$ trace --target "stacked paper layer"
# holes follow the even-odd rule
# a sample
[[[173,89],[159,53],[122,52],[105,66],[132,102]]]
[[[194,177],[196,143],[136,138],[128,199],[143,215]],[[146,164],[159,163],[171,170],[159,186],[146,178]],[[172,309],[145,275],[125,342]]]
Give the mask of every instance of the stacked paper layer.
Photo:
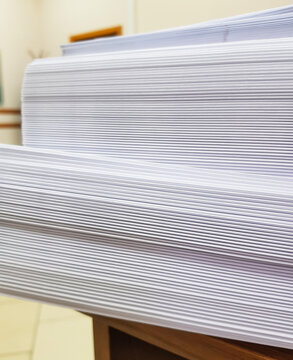
[[[291,25],[293,6],[162,32],[88,42],[64,47],[64,55],[78,55],[34,61],[26,70],[22,95],[23,141],[26,147],[0,146],[0,292],[63,305],[89,312],[225,337],[284,347],[293,349],[293,121],[293,42]]]
[[[292,175],[293,154],[292,150],[293,74],[293,38],[273,40],[246,41],[231,43],[154,49],[53,58],[35,61],[27,68],[23,89],[23,142],[27,146],[53,148],[78,152],[96,153],[125,158],[133,158],[177,164],[181,164],[273,174]]]
[[[71,55],[118,51],[165,47],[226,42],[253,39],[260,39],[288,37],[293,35],[292,25],[293,17],[293,6],[288,6],[280,8],[253,13],[200,23],[198,24],[150,33],[130,35],[130,36],[103,38],[87,41],[77,42],[62,46],[63,55]]]
[[[173,166],[150,164],[136,161],[108,159],[100,156],[78,155],[7,146],[0,146],[0,188],[1,194],[0,221],[0,263],[1,287],[7,293],[74,307],[85,311],[237,339],[293,348],[292,220],[293,200],[292,182],[285,177],[258,175],[183,167],[178,167],[175,173]]]

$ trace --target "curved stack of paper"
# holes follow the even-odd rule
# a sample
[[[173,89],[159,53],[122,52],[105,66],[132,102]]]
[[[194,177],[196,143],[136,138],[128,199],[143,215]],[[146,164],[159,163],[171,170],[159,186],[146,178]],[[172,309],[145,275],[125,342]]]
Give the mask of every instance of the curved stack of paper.
[[[288,39],[268,40],[157,49],[63,57],[35,61],[27,68],[23,90],[23,141],[26,146],[52,148],[80,152],[103,154],[118,157],[149,160],[169,163],[267,173],[292,174],[293,153],[292,149],[293,113],[292,93],[293,89],[293,37]]]
[[[0,146],[0,291],[9,294],[72,307],[83,311],[236,339],[250,341],[293,349],[293,102],[293,38],[232,41],[259,36],[263,28],[263,38],[286,35],[293,7],[289,7],[172,31],[114,39],[67,47],[65,53],[90,51],[95,53],[34,61],[26,70],[23,89],[23,140],[26,147]],[[227,43],[175,47],[182,39],[207,42],[206,34],[223,39],[222,29],[228,26]],[[134,38],[142,40],[138,50]]]
[[[189,26],[180,27],[166,30],[120,37],[109,37],[72,43],[62,46],[63,55],[74,55],[94,53],[155,48],[201,44],[217,43],[244,40],[279,38],[293,36],[292,24],[293,18],[293,6],[284,7],[221,19],[213,20]]]
[[[292,223],[293,199],[292,182],[284,177],[241,175],[237,173],[179,167],[177,172],[170,166],[158,166],[141,162],[115,160],[92,156],[74,156],[59,152],[32,150],[18,147],[0,146],[1,182],[1,242],[0,263],[1,285],[8,293],[74,307],[85,311],[221,336],[292,348],[293,289],[292,278]]]

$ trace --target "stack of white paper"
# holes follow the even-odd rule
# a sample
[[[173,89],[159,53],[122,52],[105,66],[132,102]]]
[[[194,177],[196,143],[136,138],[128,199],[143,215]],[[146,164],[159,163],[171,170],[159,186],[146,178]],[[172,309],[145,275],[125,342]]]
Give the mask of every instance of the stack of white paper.
[[[175,173],[173,167],[126,160],[117,160],[94,156],[83,156],[0,145],[1,237],[0,267],[1,287],[6,293],[74,307],[84,311],[221,336],[279,346],[293,348],[292,220],[293,200],[292,182],[285,177],[256,175],[181,167]]]
[[[27,146],[53,148],[79,152],[106,154],[117,157],[142,159],[177,164],[186,164],[207,167],[292,175],[293,152],[292,151],[293,38],[273,40],[246,41],[231,43],[154,49],[74,56],[37,60],[27,68],[23,89],[23,142]]]
[[[254,39],[262,39],[279,38],[293,36],[292,22],[293,20],[293,5],[284,7],[237,16],[209,21],[193,25],[160,31],[148,33],[119,37],[111,37],[73,43],[62,46],[63,55],[71,55],[131,50],[176,46],[215,43]]]
[[[26,69],[22,96],[23,140],[25,147],[0,146],[0,291],[4,293],[72,307],[83,311],[225,337],[284,347],[293,349],[293,121],[293,42],[291,26],[293,6],[163,32],[71,45],[64,48],[65,54],[79,54],[35,61]]]

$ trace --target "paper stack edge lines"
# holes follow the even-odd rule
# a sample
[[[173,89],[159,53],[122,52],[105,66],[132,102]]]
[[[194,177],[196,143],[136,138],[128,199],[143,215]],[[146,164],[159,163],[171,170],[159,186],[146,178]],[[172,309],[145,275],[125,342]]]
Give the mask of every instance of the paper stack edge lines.
[[[35,61],[27,68],[23,89],[23,142],[25,146],[44,147],[87,153],[97,153],[112,156],[187,165],[287,175],[292,175],[293,162],[292,139],[293,126],[292,121],[293,105],[292,101],[293,81],[293,38],[279,39],[156,49],[62,57]]]
[[[161,32],[94,41],[65,46],[63,57],[35,60],[26,70],[22,93],[23,147],[0,144],[0,293],[70,307],[87,312],[228,338],[293,349],[293,39],[292,35],[293,6],[289,6]]]
[[[75,156],[60,152],[34,150],[18,147],[0,146],[1,186],[1,251],[0,256],[1,284],[9,293],[78,308],[82,310],[221,336],[279,346],[292,347],[292,261],[291,237],[293,225],[291,221],[293,193],[291,183],[287,178],[248,174],[241,176],[232,172],[184,168],[175,173],[172,166],[161,166],[140,162],[124,161],[93,156]]]

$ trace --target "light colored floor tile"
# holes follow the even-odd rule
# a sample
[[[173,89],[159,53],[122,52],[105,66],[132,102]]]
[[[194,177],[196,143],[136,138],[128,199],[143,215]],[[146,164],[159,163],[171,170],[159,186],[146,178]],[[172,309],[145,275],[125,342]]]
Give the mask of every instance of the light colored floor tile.
[[[33,360],[62,360],[66,359],[75,360],[93,360],[94,358],[93,340],[92,329],[92,323],[91,318],[84,316],[83,317],[56,321],[46,321],[40,322],[35,346]]]
[[[10,355],[0,356],[0,360],[31,360],[31,353],[27,352],[26,353],[12,354]]]
[[[40,305],[35,303],[19,300],[16,301],[0,303],[0,355],[5,354],[22,352],[31,350],[33,346],[37,326],[39,318]]]
[[[0,304],[4,302],[12,301],[11,300],[11,298],[4,296],[0,296]]]
[[[18,299],[13,297],[4,296],[0,295],[0,305],[5,302],[5,303],[13,301],[16,302],[14,301],[18,301]]]
[[[83,316],[83,315],[73,310],[61,307],[54,306],[48,305],[42,305],[41,314],[41,318],[40,316],[41,321],[64,319],[72,317],[79,317]]]

